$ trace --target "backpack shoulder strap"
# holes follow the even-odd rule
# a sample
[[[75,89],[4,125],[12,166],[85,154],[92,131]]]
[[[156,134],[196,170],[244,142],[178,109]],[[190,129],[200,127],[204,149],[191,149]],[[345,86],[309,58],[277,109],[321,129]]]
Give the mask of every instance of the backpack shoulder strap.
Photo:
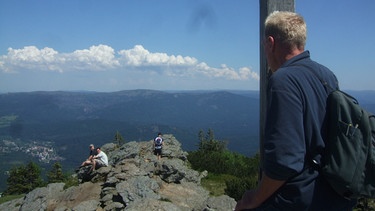
[[[316,152],[311,152],[313,153],[308,154],[307,153],[305,158],[307,162],[305,164],[304,170],[307,168],[311,167],[316,170],[320,171],[321,167],[321,161],[320,163],[321,157],[321,155],[320,154]],[[341,91],[337,88],[334,88],[329,85],[327,81],[322,78],[312,67],[305,64],[297,64],[292,66],[299,66],[304,67],[310,71],[321,83],[324,86],[327,91],[328,95],[333,92],[336,91]]]
[[[306,68],[319,80],[328,91],[329,94],[330,92],[338,90],[339,89],[334,88],[329,85],[327,81],[323,80],[323,78],[319,76],[319,74],[310,66],[302,64],[299,64],[295,65],[292,66],[302,66]]]

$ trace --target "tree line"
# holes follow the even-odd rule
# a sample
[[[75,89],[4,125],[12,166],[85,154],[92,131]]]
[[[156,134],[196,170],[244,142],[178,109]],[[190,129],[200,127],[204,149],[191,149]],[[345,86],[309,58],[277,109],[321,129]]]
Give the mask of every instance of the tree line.
[[[78,184],[78,179],[77,181],[73,178],[68,173],[64,173],[62,169],[62,165],[58,162],[54,163],[51,169],[47,174],[47,181],[43,181],[41,174],[41,167],[34,162],[31,161],[27,164],[18,166],[11,168],[8,174],[7,183],[7,187],[3,194],[6,195],[14,195],[23,194],[27,193],[36,188],[45,186],[50,183],[54,183],[63,182],[67,186],[72,186]]]

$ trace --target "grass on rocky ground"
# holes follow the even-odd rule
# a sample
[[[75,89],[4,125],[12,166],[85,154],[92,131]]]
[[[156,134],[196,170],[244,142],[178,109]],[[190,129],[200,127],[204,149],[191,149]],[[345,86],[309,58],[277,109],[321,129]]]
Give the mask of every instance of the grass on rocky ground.
[[[220,196],[225,194],[225,189],[226,187],[225,180],[235,177],[231,175],[219,175],[211,174],[209,173],[207,177],[206,177],[201,180],[201,184],[204,188],[210,192],[210,195],[215,196]]]
[[[20,198],[21,198],[25,196],[25,194],[22,194],[18,195],[7,195],[0,197],[0,204],[5,203],[5,202]]]

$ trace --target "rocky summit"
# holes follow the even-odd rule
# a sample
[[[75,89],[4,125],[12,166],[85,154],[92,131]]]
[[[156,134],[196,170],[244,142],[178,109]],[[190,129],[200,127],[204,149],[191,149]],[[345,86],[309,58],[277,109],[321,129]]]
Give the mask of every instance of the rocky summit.
[[[1,204],[0,210],[15,210],[28,211],[32,210],[63,211],[94,211],[125,210],[144,211],[148,210],[167,211],[224,211],[233,210],[236,203],[234,199],[224,195],[216,197],[211,196],[200,184],[201,179],[206,176],[207,172],[197,172],[189,167],[187,159],[187,152],[182,151],[180,142],[172,134],[163,135],[164,143],[162,159],[158,160],[153,153],[153,141],[135,142],[128,142],[120,147],[111,143],[105,144],[101,148],[108,156],[110,166],[103,167],[88,173],[89,167],[80,168],[76,175],[80,182],[79,186],[75,186],[64,189],[65,183],[53,183],[41,188],[35,189],[22,198]]]

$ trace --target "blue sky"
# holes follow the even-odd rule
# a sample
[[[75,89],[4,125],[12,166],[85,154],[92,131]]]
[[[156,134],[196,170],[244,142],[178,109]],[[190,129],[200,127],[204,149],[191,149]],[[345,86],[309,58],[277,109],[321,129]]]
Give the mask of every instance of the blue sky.
[[[134,89],[146,89],[167,90],[226,89],[259,90],[259,0],[111,0],[107,1],[91,0],[0,0],[0,92],[71,90],[84,90],[105,92]],[[306,49],[310,51],[312,58],[332,69],[338,77],[342,89],[359,90],[375,90],[374,76],[375,66],[375,26],[375,0],[369,0],[296,0],[296,11],[306,18],[308,29],[308,37]]]

